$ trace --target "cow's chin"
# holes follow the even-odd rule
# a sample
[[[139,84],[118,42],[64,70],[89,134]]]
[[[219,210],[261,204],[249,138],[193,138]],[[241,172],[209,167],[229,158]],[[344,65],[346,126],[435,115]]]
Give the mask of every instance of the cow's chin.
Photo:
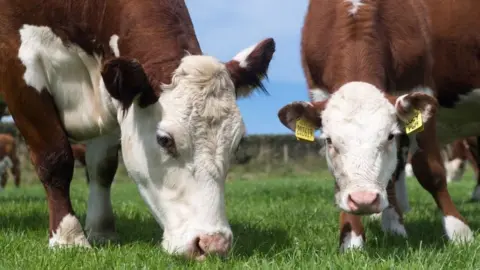
[[[194,181],[190,181],[191,185],[180,187],[167,187],[160,185],[155,185],[148,181],[140,181],[136,179],[138,188],[141,196],[149,208],[157,222],[164,230],[162,242],[161,244],[165,251],[170,254],[187,256],[187,258],[200,260],[209,255],[216,255],[225,256],[228,252],[232,243],[232,232],[226,217],[223,196],[223,189],[213,186],[209,186],[209,188],[196,186]],[[182,180],[177,179],[177,182],[182,182]],[[146,182],[150,184],[138,184]]]
[[[348,188],[336,191],[335,196],[335,202],[338,208],[345,212],[356,215],[368,215],[373,214],[380,213],[389,206],[388,198],[386,190],[381,188],[375,187],[365,188],[361,189],[357,187],[355,188]]]

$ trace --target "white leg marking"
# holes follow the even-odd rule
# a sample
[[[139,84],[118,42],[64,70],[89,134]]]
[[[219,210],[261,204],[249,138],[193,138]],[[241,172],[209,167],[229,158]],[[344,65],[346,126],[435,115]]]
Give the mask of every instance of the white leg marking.
[[[474,190],[472,194],[472,200],[476,200],[480,201],[480,185],[477,185]]]
[[[404,224],[400,223],[399,215],[398,214],[393,207],[388,207],[383,211],[382,216],[382,229],[384,232],[388,232],[393,234],[397,234],[404,237],[407,237],[407,233]]]
[[[120,55],[118,44],[119,36],[117,35],[113,35],[110,37],[109,44],[109,45],[111,49],[116,57],[119,57]]]
[[[117,236],[114,226],[114,216],[111,201],[110,192],[110,188],[107,184],[111,182],[113,178],[108,179],[109,176],[116,173],[110,167],[113,163],[118,161],[117,152],[118,154],[118,143],[119,131],[93,139],[87,143],[86,158],[86,164],[90,180],[89,185],[89,195],[85,229],[89,240],[102,243],[111,240],[116,240]]]
[[[410,209],[408,198],[408,194],[406,186],[406,183],[405,172],[402,172],[395,183],[395,191],[398,205],[403,213],[407,213]]]
[[[459,158],[457,158],[453,160],[445,163],[445,165],[447,176],[447,183],[449,183],[453,181],[459,181],[462,179],[465,169],[464,171],[465,166],[462,168],[461,166],[463,162],[463,160]]]
[[[52,236],[49,241],[49,246],[52,247],[60,246],[61,247],[70,246],[74,246],[91,247],[85,236],[80,223],[76,217],[68,213],[60,222],[56,231],[52,233]]]
[[[110,189],[102,186],[97,182],[91,179],[96,177],[90,177],[88,207],[85,227],[88,239],[91,241],[100,242],[105,242],[109,240],[113,240],[117,238],[116,232],[108,230],[109,223],[114,223],[114,219],[110,196]]]
[[[469,242],[473,240],[473,234],[470,228],[463,222],[455,217],[451,216],[444,216],[442,221],[443,223],[444,229],[449,239],[450,240],[455,243]]]
[[[412,165],[409,163],[408,162],[405,166],[405,171],[406,177],[413,177],[414,175]]]
[[[362,236],[361,235],[357,235],[355,232],[351,231],[352,232],[347,233],[343,240],[340,248],[340,252],[345,252],[351,249],[359,249],[363,248],[364,242],[364,240]]]

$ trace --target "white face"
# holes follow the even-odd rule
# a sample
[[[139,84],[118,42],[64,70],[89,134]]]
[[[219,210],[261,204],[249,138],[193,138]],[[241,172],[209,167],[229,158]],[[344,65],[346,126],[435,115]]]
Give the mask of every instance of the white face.
[[[235,87],[224,64],[208,56],[186,56],[174,74],[171,85],[164,86],[158,103],[143,109],[134,105],[129,109],[125,118],[119,116],[122,132],[122,150],[124,162],[130,174],[137,183],[141,194],[146,201],[158,222],[164,226],[164,235],[162,246],[170,253],[186,253],[195,252],[195,247],[210,236],[215,235],[227,251],[232,239],[232,233],[226,217],[224,195],[225,181],[230,159],[235,152],[245,132],[244,124],[236,102]]]
[[[423,124],[433,117],[436,109],[436,100],[428,94],[418,92],[414,92],[397,97],[384,93],[373,85],[362,82],[349,82],[341,87],[329,97],[321,101],[307,102],[293,102],[283,107],[278,114],[280,121],[291,130],[295,130],[297,119],[302,118],[323,132],[321,136],[326,142],[326,157],[329,169],[335,178],[336,182],[335,199],[338,206],[344,211],[356,214],[368,214],[381,212],[388,204],[386,188],[395,170],[397,163],[397,143],[396,136],[403,133],[405,121],[411,120],[415,109],[421,112]]]
[[[397,161],[397,149],[395,136],[401,133],[397,120],[396,112],[394,107],[377,88],[369,84],[354,81],[343,86],[330,98],[322,116],[322,138],[326,139],[327,146],[326,155],[328,166],[335,178],[338,188],[335,195],[337,205],[345,211],[362,213],[371,211],[380,212],[388,205],[386,187],[395,169]],[[354,205],[350,202],[361,204],[373,199],[379,200],[377,206],[373,207]]]

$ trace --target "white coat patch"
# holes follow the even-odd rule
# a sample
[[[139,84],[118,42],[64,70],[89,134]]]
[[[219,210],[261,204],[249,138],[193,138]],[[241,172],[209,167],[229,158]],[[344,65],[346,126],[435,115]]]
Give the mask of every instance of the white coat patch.
[[[76,140],[85,140],[99,135],[117,125],[116,120],[116,109],[113,104],[110,96],[105,89],[100,73],[101,69],[101,58],[95,55],[91,56],[75,44],[70,44],[67,48],[60,38],[54,34],[49,27],[43,26],[23,25],[19,31],[21,41],[18,56],[26,69],[23,76],[25,83],[39,91],[48,91],[53,98],[58,109],[60,118],[70,136]]]

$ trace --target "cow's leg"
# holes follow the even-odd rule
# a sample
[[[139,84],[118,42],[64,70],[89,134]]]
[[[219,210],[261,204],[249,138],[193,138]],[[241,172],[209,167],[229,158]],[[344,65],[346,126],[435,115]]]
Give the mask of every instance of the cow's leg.
[[[19,188],[21,179],[21,175],[20,162],[17,155],[13,155],[12,163],[13,163],[12,171],[14,178],[14,182],[16,187]]]
[[[396,182],[398,182],[394,180],[390,181],[387,187],[387,190],[389,205],[386,209],[383,210],[381,218],[382,218],[382,228],[384,232],[388,232],[393,234],[397,234],[404,237],[407,237],[407,233],[404,226],[403,219],[403,215],[401,209],[397,203],[396,188]]]
[[[412,164],[415,175],[420,183],[433,197],[437,205],[443,214],[443,224],[446,234],[451,241],[456,242],[470,241],[474,238],[472,232],[463,217],[461,216],[453,202],[447,189],[446,174],[438,143],[431,139],[437,135],[429,132],[422,132],[417,135],[419,150],[414,153],[412,160]]]
[[[97,242],[103,242],[116,239],[114,216],[111,203],[110,194],[111,185],[117,169],[118,163],[119,137],[118,133],[114,133],[94,139],[87,144],[86,157],[86,171],[89,188],[88,210],[86,220],[86,231],[89,240]]]
[[[31,160],[46,191],[49,211],[49,243],[51,247],[58,246],[69,246],[73,245],[90,247],[82,229],[81,225],[74,213],[70,198],[70,184],[72,179],[74,162],[73,154],[65,131],[57,113],[53,100],[46,90],[38,91],[25,85],[20,77],[13,76],[4,80],[18,80],[6,82],[7,85],[14,85],[18,87],[4,92],[4,96],[16,125],[24,137],[29,148]],[[21,73],[19,69],[11,71],[12,75]],[[13,70],[16,65],[10,65]]]
[[[476,137],[477,142],[476,145],[476,149],[471,149],[473,148],[469,147],[470,150],[471,164],[474,170],[474,175],[476,179],[476,185],[472,194],[472,200],[476,201],[480,201],[480,142],[479,144],[480,137]]]
[[[6,185],[8,177],[8,172],[6,169],[5,172],[2,174],[0,182],[0,190],[4,189]]]
[[[365,237],[364,228],[361,220],[361,216],[350,214],[342,211],[340,214],[340,252],[344,252],[350,249],[362,248],[366,239]]]

